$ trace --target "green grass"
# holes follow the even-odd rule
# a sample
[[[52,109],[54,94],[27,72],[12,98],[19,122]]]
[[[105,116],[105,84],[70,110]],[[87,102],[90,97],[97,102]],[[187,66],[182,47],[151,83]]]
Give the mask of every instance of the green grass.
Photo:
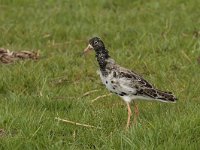
[[[8,65],[0,64],[0,129],[5,130],[0,135],[0,149],[96,149],[175,149],[189,149],[193,150],[200,148],[200,64],[196,61],[200,54],[200,17],[199,0],[186,1],[180,0],[172,1],[164,0],[160,2],[156,0],[145,1],[111,0],[93,1],[63,0],[57,1],[49,0],[45,1],[37,0],[0,0],[0,46],[12,50],[40,50],[41,57],[40,61],[23,61]],[[157,102],[139,102],[140,114],[138,126],[132,126],[127,133],[124,129],[126,124],[127,114],[126,106],[122,100],[115,95],[103,98],[91,103],[91,100],[100,95],[109,93],[102,84],[96,72],[98,66],[93,53],[84,57],[80,54],[87,44],[87,40],[95,35],[100,36],[104,41],[110,51],[110,55],[121,65],[136,71],[142,75],[160,89],[172,91],[180,100],[175,104],[169,104]],[[86,128],[59,122],[53,118],[58,116],[67,119],[100,127],[101,129]],[[99,88],[98,92],[82,97],[83,93]],[[62,83],[56,83],[60,78],[65,79]]]

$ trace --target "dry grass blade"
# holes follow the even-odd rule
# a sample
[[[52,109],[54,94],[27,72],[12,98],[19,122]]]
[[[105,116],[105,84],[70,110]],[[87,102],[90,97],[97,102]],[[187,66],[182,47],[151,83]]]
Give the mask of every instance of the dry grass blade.
[[[89,91],[83,94],[82,97],[90,95],[90,94],[98,91],[100,90],[93,90]]]
[[[0,137],[2,137],[6,136],[6,133],[4,129],[0,129]]]
[[[99,96],[92,100],[91,101],[92,103],[97,100],[101,98],[102,98],[112,95],[112,93],[108,94]]]
[[[183,51],[181,51],[182,55],[191,63],[192,63],[192,61],[187,54]]]
[[[68,45],[74,43],[81,43],[85,41],[83,40],[75,40],[72,42],[73,41],[68,41],[60,43],[56,43],[54,40],[52,41],[49,43],[48,42],[48,47],[52,47],[63,46]]]
[[[78,126],[81,126],[89,128],[94,128],[101,129],[99,127],[91,126],[93,125],[84,124],[72,121],[64,119],[58,118],[60,117],[55,117],[56,120],[60,121],[71,124]]]

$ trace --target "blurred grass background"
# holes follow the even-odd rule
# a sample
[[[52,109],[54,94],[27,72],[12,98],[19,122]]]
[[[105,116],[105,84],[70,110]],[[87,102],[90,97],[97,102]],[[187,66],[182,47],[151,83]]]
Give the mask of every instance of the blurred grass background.
[[[41,1],[37,0],[0,0],[0,47],[8,48],[12,51],[29,50],[40,50],[41,59],[37,61],[21,61],[11,65],[0,64],[0,149],[102,149],[198,149],[200,145],[200,96],[199,92],[200,86],[200,64],[197,60],[200,56],[200,12],[198,0],[185,1],[181,0],[169,1],[165,0],[161,1],[152,0],[148,1],[137,0],[133,1],[128,0],[94,1],[62,0],[58,1],[52,0]],[[96,72],[98,66],[93,53],[81,57],[81,53],[87,45],[88,39],[94,36],[99,36],[103,39],[113,58],[121,65],[136,71],[160,89],[172,91],[180,100],[175,104],[168,104],[156,102],[139,102],[140,116],[138,126],[132,126],[127,133],[125,129],[127,114],[126,106],[120,98],[114,95],[100,99],[92,103],[91,101],[98,96],[109,93],[102,84]],[[55,120],[57,116],[81,123],[91,124],[102,129],[86,128],[63,123]],[[95,89],[99,91],[83,97],[84,93]]]

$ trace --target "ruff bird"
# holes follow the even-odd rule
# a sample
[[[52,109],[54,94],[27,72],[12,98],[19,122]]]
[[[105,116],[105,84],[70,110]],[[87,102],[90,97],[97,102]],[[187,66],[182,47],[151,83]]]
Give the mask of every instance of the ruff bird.
[[[96,54],[96,59],[99,65],[99,70],[98,72],[103,83],[109,91],[118,95],[119,96],[126,102],[128,111],[128,116],[127,121],[126,128],[129,128],[130,124],[130,118],[132,114],[130,106],[130,102],[133,101],[134,103],[134,123],[136,123],[136,120],[139,114],[138,106],[137,105],[135,101],[137,99],[152,100],[164,102],[170,102],[175,103],[177,99],[171,92],[168,92],[162,91],[156,88],[146,80],[142,77],[136,73],[119,65],[110,57],[109,53],[104,44],[102,40],[98,37],[94,37],[89,40],[89,42],[88,46],[84,49],[84,53],[88,52],[89,51],[94,50]]]

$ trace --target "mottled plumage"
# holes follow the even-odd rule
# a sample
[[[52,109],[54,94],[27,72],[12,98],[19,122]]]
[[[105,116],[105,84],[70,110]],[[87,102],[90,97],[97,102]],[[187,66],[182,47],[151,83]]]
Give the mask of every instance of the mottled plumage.
[[[96,58],[99,64],[100,69],[98,72],[102,81],[105,85],[108,90],[120,96],[128,105],[128,111],[130,111],[129,104],[131,101],[136,99],[155,100],[165,102],[174,102],[178,99],[170,92],[166,92],[159,90],[154,87],[147,81],[139,75],[132,71],[122,67],[115,63],[115,62],[109,55],[109,53],[101,39],[97,37],[95,37],[91,39],[90,38],[88,47],[84,50],[86,51],[94,49],[96,54]],[[129,119],[130,121],[130,117],[129,115]],[[128,121],[127,124],[129,124]]]
[[[99,73],[102,81],[106,86],[108,90],[121,96],[125,101],[129,102],[132,100],[137,99],[156,100],[166,102],[175,102],[176,98],[174,96],[171,92],[166,92],[159,90],[155,88],[148,82],[140,76],[137,74],[116,64],[110,57],[106,60],[106,65],[104,73],[103,74],[100,70]]]

